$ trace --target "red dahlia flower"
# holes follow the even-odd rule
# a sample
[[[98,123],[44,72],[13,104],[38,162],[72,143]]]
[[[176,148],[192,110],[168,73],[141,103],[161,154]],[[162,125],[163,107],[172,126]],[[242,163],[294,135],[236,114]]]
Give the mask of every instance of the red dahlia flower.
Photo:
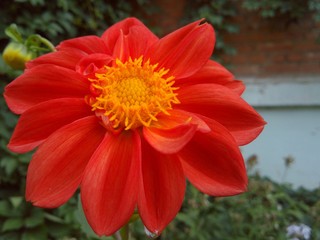
[[[98,235],[110,235],[126,224],[136,208],[147,230],[159,234],[178,212],[183,201],[187,178],[193,185],[206,194],[217,196],[225,196],[238,194],[246,190],[247,178],[243,159],[238,146],[249,143],[259,135],[265,123],[259,114],[240,97],[245,86],[221,65],[209,59],[213,51],[215,39],[213,28],[209,24],[196,21],[160,39],[135,18],[128,18],[110,27],[100,36],[86,36],[64,41],[57,46],[56,51],[42,56],[28,63],[25,72],[6,87],[4,96],[10,109],[21,116],[8,146],[14,152],[23,153],[38,147],[30,163],[27,175],[26,198],[38,207],[52,208],[64,204],[80,186],[82,204],[88,222]]]

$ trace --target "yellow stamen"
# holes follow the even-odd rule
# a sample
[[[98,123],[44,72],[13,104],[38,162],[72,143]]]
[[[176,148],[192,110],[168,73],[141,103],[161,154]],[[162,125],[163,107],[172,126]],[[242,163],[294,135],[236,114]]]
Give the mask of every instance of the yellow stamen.
[[[142,126],[149,126],[153,121],[157,121],[157,114],[162,113],[169,115],[168,110],[172,109],[172,104],[176,104],[180,103],[175,92],[178,88],[174,86],[174,76],[165,76],[169,71],[169,69],[164,69],[156,70],[158,64],[150,64],[150,61],[143,62],[143,56],[133,60],[130,57],[128,61],[123,62],[117,59],[114,66],[106,66],[97,73],[95,79],[88,79],[92,82],[91,87],[91,91],[100,95],[86,97],[88,104],[92,106],[92,110],[101,113],[107,117],[110,123],[113,128],[124,128],[125,130],[132,129]]]

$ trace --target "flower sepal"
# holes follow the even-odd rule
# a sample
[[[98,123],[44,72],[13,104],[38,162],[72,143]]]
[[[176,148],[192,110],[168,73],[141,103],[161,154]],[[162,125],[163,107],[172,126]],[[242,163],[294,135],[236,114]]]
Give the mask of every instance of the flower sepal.
[[[7,65],[16,70],[25,70],[25,63],[45,53],[55,51],[55,48],[52,43],[48,40],[37,34],[33,34],[28,36],[25,41],[18,28],[15,24],[12,24],[4,30],[6,34],[11,40],[5,48],[3,52],[3,59]]]

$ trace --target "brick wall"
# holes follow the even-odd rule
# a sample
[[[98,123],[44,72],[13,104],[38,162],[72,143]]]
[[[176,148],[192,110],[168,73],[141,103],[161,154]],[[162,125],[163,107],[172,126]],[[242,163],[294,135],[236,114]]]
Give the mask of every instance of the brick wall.
[[[238,34],[226,34],[223,36],[226,43],[233,46],[238,50],[236,56],[225,56],[223,59],[229,64],[232,71],[237,76],[264,77],[284,75],[302,75],[320,75],[320,24],[316,24],[308,15],[305,19],[298,21],[290,21],[286,18],[268,19],[264,19],[255,13],[243,12],[236,17],[233,21],[241,28]]]
[[[307,75],[320,80],[320,23],[315,23],[311,16],[307,16],[299,21],[290,19],[287,17],[263,18],[256,12],[251,12],[240,8],[241,10],[234,19],[230,20],[235,24],[239,26],[239,32],[233,34],[221,33],[225,43],[233,47],[237,50],[237,54],[233,56],[219,56],[232,72],[238,77],[245,79],[248,77],[256,79],[264,78],[291,81],[289,76],[294,76],[294,81],[299,81]],[[168,33],[180,27],[179,21],[183,16],[188,14],[185,11],[186,0],[180,0],[172,1],[170,0],[157,0],[155,1],[158,12],[149,16],[151,24],[160,28],[162,34]]]

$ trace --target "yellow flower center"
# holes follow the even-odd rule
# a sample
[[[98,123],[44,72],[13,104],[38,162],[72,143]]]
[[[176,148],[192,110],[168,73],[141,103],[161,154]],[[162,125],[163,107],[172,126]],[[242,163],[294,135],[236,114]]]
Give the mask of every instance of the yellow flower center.
[[[117,59],[112,67],[106,66],[96,73],[94,79],[88,79],[92,82],[91,89],[96,96],[92,96],[88,102],[92,106],[92,110],[97,112],[99,116],[107,117],[107,122],[115,129],[120,128],[124,128],[125,130],[132,129],[142,126],[150,126],[152,121],[157,121],[157,115],[160,113],[169,114],[167,110],[172,109],[172,104],[178,104],[177,93],[173,92],[178,88],[173,87],[174,81],[174,76],[165,77],[169,70],[165,69],[156,70],[157,64],[153,65],[148,61],[143,63],[143,58],[142,57],[132,60],[131,57],[128,61],[124,62]]]

